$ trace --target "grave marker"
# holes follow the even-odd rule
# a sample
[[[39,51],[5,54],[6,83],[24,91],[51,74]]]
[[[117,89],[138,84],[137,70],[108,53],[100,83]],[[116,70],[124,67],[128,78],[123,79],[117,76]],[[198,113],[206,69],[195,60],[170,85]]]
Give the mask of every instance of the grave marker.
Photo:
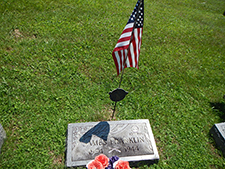
[[[222,123],[214,124],[210,131],[210,132],[212,135],[217,145],[222,151],[222,152],[225,157],[225,122]]]
[[[3,144],[5,139],[6,139],[6,135],[5,131],[0,123],[0,154],[1,152],[1,148]]]
[[[120,157],[122,160],[127,161],[133,162],[147,160],[158,160],[159,157],[154,138],[149,122],[146,118],[141,120],[135,120],[113,121],[98,122],[78,123],[74,123],[68,124],[67,142],[66,165],[67,167],[80,166],[84,166],[98,155],[100,154],[104,154],[109,157],[116,156]]]

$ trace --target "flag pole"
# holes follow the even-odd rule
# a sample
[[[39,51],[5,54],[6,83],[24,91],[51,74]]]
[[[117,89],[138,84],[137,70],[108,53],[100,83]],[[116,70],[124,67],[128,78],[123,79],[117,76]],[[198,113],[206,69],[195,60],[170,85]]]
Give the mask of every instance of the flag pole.
[[[124,71],[125,67],[124,69],[128,56],[128,51],[129,53],[131,43],[134,35],[132,34],[134,34],[134,30],[136,26],[137,18],[139,17],[139,13],[140,7],[142,4],[142,0],[140,0],[140,2],[137,10],[137,14],[135,18],[134,25],[133,27],[131,36],[129,45],[127,51],[126,55],[122,68],[121,76],[118,88],[120,88],[122,82]],[[117,101],[115,101],[114,107],[111,119],[113,120],[116,108]]]

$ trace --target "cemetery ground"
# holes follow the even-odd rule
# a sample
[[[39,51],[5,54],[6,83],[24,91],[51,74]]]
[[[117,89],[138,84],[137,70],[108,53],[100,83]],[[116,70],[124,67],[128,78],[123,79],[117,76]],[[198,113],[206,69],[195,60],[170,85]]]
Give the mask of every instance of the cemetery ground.
[[[7,139],[3,145],[0,157],[0,168],[65,168],[65,148],[66,132],[68,123],[91,122],[109,120],[114,104],[109,98],[108,93],[118,87],[119,79],[111,54],[134,7],[136,0],[123,0],[119,1],[105,0],[84,0],[80,1],[64,0],[35,0],[31,1],[21,0],[9,0],[0,2],[0,107],[0,122],[6,131]],[[114,120],[149,119],[153,132],[160,158],[158,163],[150,166],[142,165],[138,168],[225,168],[225,159],[208,132],[214,124],[225,121],[225,101],[222,97],[225,93],[225,33],[224,0],[188,0],[184,1],[172,0],[145,0],[145,15],[143,36],[139,64],[139,69],[131,68],[126,69],[121,87],[130,93],[124,99],[118,103]]]

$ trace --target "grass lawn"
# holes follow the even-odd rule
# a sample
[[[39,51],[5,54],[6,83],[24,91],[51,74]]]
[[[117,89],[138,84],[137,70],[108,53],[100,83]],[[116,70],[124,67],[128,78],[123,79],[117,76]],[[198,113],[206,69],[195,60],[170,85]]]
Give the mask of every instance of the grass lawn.
[[[111,54],[136,3],[136,0],[124,0],[120,1],[104,0],[53,0],[0,0],[0,121],[7,133],[7,139],[2,148],[0,159],[0,168],[65,168],[65,148],[66,132],[68,123],[73,123],[108,120],[111,115],[114,104],[109,98],[108,93],[118,87],[119,79]],[[160,157],[159,163],[149,166],[142,165],[138,168],[225,168],[225,160],[220,150],[217,149],[209,131],[214,124],[225,121],[225,101],[222,97],[225,93],[225,31],[224,0],[146,0],[144,28],[139,65],[139,69],[131,68],[125,69],[123,81],[121,87],[129,93],[124,100],[118,102],[114,120],[149,119],[156,142]]]

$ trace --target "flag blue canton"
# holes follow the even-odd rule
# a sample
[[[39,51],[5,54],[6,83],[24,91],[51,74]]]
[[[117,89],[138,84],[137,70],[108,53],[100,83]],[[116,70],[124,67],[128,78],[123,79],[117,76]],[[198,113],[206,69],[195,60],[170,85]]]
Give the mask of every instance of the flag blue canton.
[[[143,27],[144,15],[144,4],[142,3],[140,4],[140,1],[141,0],[139,0],[136,5],[127,23],[127,24],[135,22],[135,17],[137,16],[135,27],[135,28],[139,28]],[[140,5],[139,10],[138,12],[138,9],[139,3]]]

